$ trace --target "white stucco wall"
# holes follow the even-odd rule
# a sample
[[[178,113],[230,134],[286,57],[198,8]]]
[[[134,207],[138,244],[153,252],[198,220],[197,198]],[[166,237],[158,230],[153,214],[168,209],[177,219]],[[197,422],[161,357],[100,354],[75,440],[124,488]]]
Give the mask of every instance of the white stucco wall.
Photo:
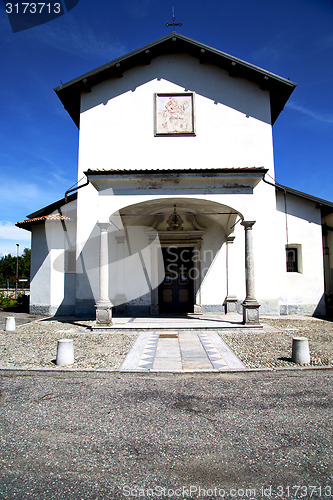
[[[286,272],[285,262],[285,248],[287,243],[286,228],[283,193],[278,193],[277,211],[281,227],[284,227],[285,233],[284,239],[281,238],[280,243],[281,254],[284,258],[284,271],[281,275],[282,290],[281,299],[281,309],[286,313],[301,312],[312,314],[316,311],[318,313],[323,313],[323,296],[324,292],[323,259],[321,218],[320,209],[316,207],[316,203],[288,194],[287,197],[287,220],[288,242],[289,247],[295,246],[299,246],[299,259],[300,265],[299,272]]]
[[[32,226],[32,250],[31,271],[30,304],[31,312],[42,314],[73,314],[75,306],[75,266],[76,224],[76,202],[72,202],[62,207],[61,212],[66,218],[65,220],[50,220],[40,224]]]
[[[185,56],[162,56],[152,60],[150,65],[132,69],[125,72],[123,78],[109,80],[93,87],[90,93],[82,93],[80,127],[79,178],[86,169],[100,168],[111,169],[151,169],[245,167],[262,166],[269,169],[273,176],[273,158],[269,92],[260,89],[257,85],[240,78],[233,78],[225,71],[207,64],[201,65],[197,59]],[[171,93],[174,92],[195,92],[196,137],[154,137],[154,111],[155,93]]]
[[[50,276],[51,272],[51,261],[46,239],[44,224],[39,225],[34,227],[32,231],[31,246],[32,244],[31,263],[31,269],[30,273],[31,277],[30,292],[30,307],[32,313],[37,313],[48,314],[48,310],[51,298]]]

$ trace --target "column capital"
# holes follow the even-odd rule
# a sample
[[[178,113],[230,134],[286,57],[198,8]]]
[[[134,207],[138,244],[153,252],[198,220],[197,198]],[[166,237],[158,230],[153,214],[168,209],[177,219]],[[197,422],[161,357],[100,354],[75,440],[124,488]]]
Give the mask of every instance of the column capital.
[[[111,222],[97,222],[97,224],[101,231],[107,231],[111,224],[109,223]]]
[[[252,229],[252,228],[256,221],[242,221],[241,224],[245,229],[245,230],[248,229]]]

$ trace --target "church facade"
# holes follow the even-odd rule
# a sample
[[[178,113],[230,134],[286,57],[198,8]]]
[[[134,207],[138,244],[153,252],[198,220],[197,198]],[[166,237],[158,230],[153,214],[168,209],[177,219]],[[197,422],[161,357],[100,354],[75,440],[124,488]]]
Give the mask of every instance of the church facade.
[[[31,312],[50,315],[57,314],[96,317],[97,325],[105,326],[112,323],[112,314],[143,315],[239,311],[245,324],[258,324],[259,313],[275,315],[299,313],[324,315],[326,306],[332,294],[332,250],[333,203],[275,184],[272,127],[295,87],[292,82],[174,32],[169,35],[58,87],[55,92],[80,130],[77,188],[70,190],[63,199],[32,214],[18,225],[32,231]]]

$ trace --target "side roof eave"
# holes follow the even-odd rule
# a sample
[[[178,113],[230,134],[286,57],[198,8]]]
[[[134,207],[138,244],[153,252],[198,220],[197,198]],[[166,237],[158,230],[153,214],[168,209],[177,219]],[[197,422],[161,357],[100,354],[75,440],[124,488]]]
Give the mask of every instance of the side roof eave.
[[[34,225],[44,223],[43,217],[47,216],[53,213],[54,211],[59,209],[66,204],[75,201],[77,198],[77,192],[65,198],[61,199],[28,215],[27,214],[28,220],[21,221],[16,223],[15,225],[20,228],[31,231],[31,226]]]
[[[63,198],[45,207],[44,207],[33,213],[26,216],[29,218],[29,219],[51,214],[51,213],[60,208],[66,204],[76,200],[77,198],[77,192],[73,194],[68,196],[67,199]]]
[[[79,127],[80,109],[80,98],[81,92],[90,90],[92,86],[109,78],[121,76],[127,70],[136,66],[149,63],[152,58],[166,53],[188,53],[199,58],[200,62],[214,64],[230,72],[231,75],[245,78],[256,83],[264,89],[270,90],[271,100],[272,124],[274,123],[297,84],[286,79],[218,50],[174,32],[168,35],[129,53],[55,88],[55,91],[75,123]]]
[[[277,189],[281,189],[285,191],[287,193],[307,200],[316,203],[321,210],[324,216],[328,214],[333,213],[333,202],[316,197],[307,193],[302,192],[289,187],[279,184],[275,186]]]

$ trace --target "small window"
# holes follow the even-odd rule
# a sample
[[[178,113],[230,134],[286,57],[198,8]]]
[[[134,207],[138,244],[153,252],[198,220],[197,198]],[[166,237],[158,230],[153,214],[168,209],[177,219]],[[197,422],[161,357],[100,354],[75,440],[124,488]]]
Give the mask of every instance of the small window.
[[[299,272],[298,267],[298,252],[297,248],[286,248],[286,268],[287,272]]]

